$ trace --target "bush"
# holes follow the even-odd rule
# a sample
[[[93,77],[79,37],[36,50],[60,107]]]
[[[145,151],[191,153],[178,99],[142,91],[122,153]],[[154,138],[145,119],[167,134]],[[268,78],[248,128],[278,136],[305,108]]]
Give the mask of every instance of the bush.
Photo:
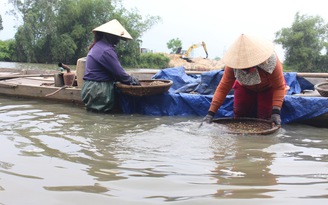
[[[285,64],[283,64],[283,71],[286,72],[296,72],[294,69],[289,66]]]
[[[142,53],[140,56],[139,66],[137,67],[142,68],[151,68],[160,69],[167,68],[169,65],[170,58],[160,53]]]
[[[0,61],[12,61],[12,57],[14,54],[14,50],[15,42],[14,40],[10,40],[2,41],[0,39]]]

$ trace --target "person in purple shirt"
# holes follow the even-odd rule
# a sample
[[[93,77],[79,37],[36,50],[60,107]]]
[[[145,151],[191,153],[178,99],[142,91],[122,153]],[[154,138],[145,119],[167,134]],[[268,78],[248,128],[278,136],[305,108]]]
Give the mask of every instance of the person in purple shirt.
[[[132,38],[122,25],[115,19],[93,29],[94,39],[90,46],[86,61],[85,73],[83,78],[84,82],[81,91],[82,99],[88,111],[105,112],[112,112],[116,110],[115,93],[115,82],[119,82],[131,85],[140,85],[138,79],[128,74],[121,65],[115,50],[116,45],[122,40],[131,40]]]

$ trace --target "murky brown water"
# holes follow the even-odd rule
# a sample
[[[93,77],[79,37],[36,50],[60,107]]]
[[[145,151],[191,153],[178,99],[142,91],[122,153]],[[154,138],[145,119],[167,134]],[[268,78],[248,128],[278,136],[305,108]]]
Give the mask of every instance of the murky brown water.
[[[98,204],[253,204],[326,204],[328,200],[328,130],[301,125],[286,125],[277,133],[267,136],[237,136],[220,134],[216,127],[205,125],[198,129],[201,117],[164,117],[133,115],[109,115],[88,113],[82,108],[69,105],[44,103],[45,102],[0,97],[0,205],[42,204],[47,205],[67,205],[76,204],[83,205]]]

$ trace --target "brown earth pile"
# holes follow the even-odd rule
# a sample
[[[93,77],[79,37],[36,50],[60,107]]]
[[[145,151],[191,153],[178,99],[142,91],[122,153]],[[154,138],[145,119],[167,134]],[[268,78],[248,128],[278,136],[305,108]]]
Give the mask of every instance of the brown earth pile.
[[[194,58],[190,58],[190,60],[193,62],[189,62],[181,58],[181,55],[173,54],[168,54],[168,56],[170,59],[169,66],[172,67],[178,67],[183,66],[186,70],[193,71],[204,71],[215,70],[219,70],[224,68],[224,63],[220,60],[209,59],[205,59],[201,57]]]

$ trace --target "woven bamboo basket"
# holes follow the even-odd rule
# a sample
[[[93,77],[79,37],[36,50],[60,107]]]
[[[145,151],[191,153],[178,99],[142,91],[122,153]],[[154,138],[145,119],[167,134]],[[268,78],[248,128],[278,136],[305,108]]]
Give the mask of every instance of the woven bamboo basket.
[[[247,134],[260,135],[266,135],[271,134],[277,131],[280,127],[273,124],[271,121],[262,119],[242,117],[243,118],[219,118],[213,119],[213,123],[218,123],[221,127],[222,125],[222,130],[224,133],[231,134],[243,135]]]
[[[321,83],[317,84],[313,87],[319,92],[320,95],[324,97],[328,97],[328,82],[323,82]]]
[[[146,96],[160,94],[167,92],[173,83],[173,81],[169,80],[155,79],[157,80],[141,80],[139,81],[141,85],[128,85],[120,83],[116,83],[116,86],[122,93],[135,96]]]

